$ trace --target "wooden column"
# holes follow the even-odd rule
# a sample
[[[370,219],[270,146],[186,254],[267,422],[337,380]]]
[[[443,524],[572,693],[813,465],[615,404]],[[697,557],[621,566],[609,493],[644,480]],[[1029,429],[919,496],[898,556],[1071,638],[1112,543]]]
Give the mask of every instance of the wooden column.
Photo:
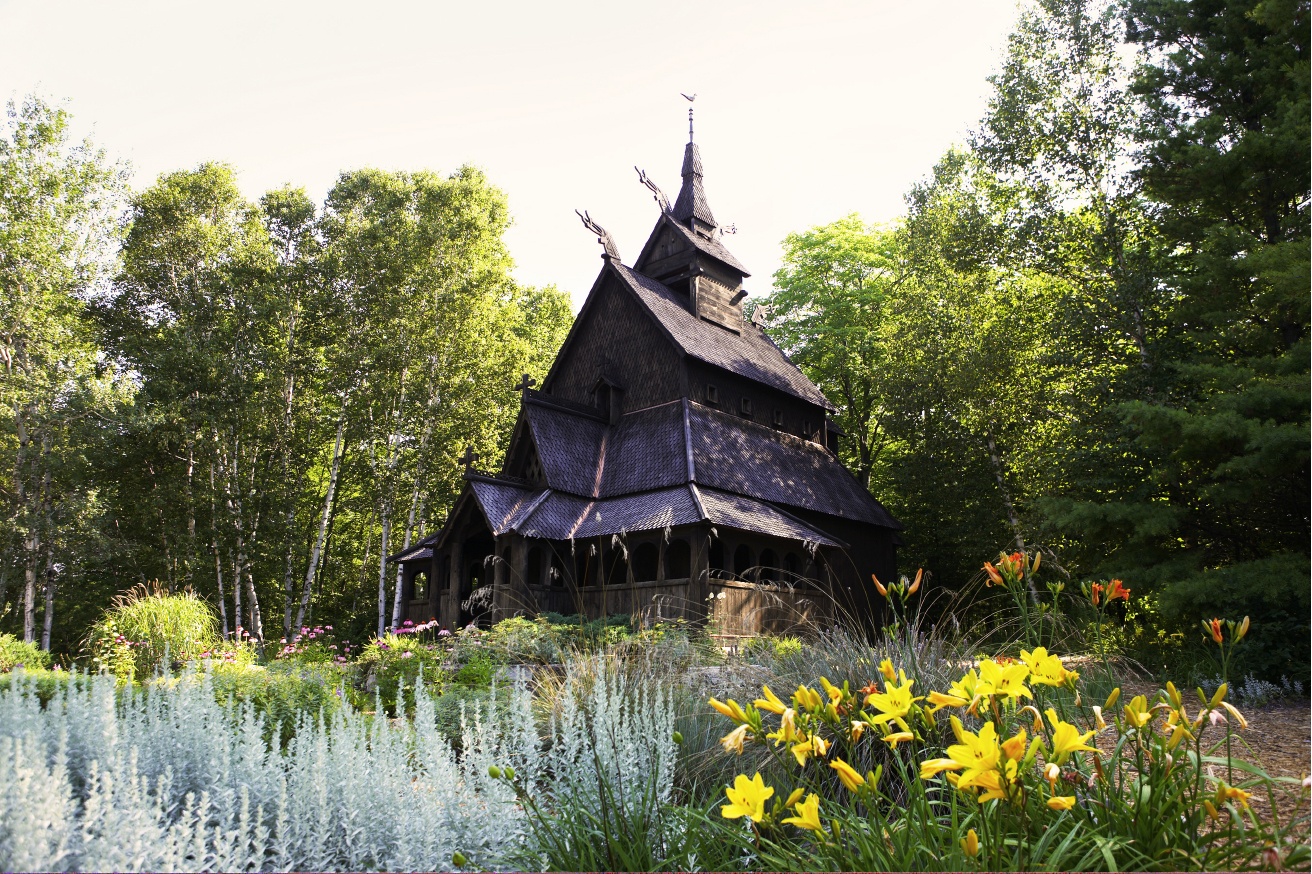
[[[461,539],[457,537],[452,537],[451,550],[449,558],[449,573],[446,590],[442,597],[442,612],[439,617],[441,624],[450,630],[455,630],[460,620],[460,594],[463,581],[463,544]]]
[[[697,527],[690,532],[690,541],[691,551],[688,595],[689,605],[689,620],[700,621],[707,617],[707,599],[710,592],[709,581],[709,557],[710,537],[709,530],[705,525]]]

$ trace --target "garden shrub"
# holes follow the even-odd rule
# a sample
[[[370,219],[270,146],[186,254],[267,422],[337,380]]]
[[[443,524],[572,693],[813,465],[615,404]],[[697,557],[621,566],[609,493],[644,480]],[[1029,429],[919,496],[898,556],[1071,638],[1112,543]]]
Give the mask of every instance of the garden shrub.
[[[447,675],[442,666],[442,653],[437,645],[426,643],[419,635],[403,634],[389,634],[366,644],[356,662],[357,692],[363,692],[366,701],[375,695],[387,714],[393,716],[403,715],[413,707],[413,700],[406,701],[403,694],[404,689],[414,689],[421,675],[425,685],[438,692],[446,682]]]
[[[18,666],[22,666],[28,669],[49,668],[51,664],[51,657],[49,653],[41,650],[37,644],[20,641],[14,636],[10,634],[0,634],[0,673],[5,673],[11,671]]]
[[[504,662],[510,664],[560,664],[563,656],[562,639],[568,640],[568,635],[563,635],[544,617],[533,619],[513,617],[497,623],[487,632],[484,639],[487,646]]]
[[[143,585],[115,598],[112,606],[92,628],[85,643],[94,665],[124,680],[147,678],[159,670],[171,670],[219,646],[218,621],[213,609],[190,590],[170,594],[156,583],[153,587]]]
[[[34,695],[42,706],[46,706],[68,686],[83,687],[90,682],[89,675],[78,671],[67,671],[59,669],[35,668],[25,668],[0,674],[0,695],[10,689],[21,688]]]
[[[132,692],[118,689],[113,677],[84,677],[42,707],[24,671],[0,689],[0,826],[0,870],[137,871],[190,870],[451,870],[453,853],[464,852],[478,867],[490,867],[522,845],[525,827],[511,788],[486,773],[489,761],[511,762],[532,773],[537,739],[494,719],[471,719],[462,758],[436,733],[432,699],[423,688],[416,691],[415,722],[367,718],[346,705],[322,725],[306,716],[284,749],[266,744],[267,728],[250,707],[229,707],[214,690],[214,673],[185,674]],[[511,690],[517,715],[528,711],[527,690]]]
[[[315,721],[321,717],[328,723],[342,704],[344,691],[349,685],[346,672],[331,662],[302,664],[274,662],[267,666],[251,664],[241,665],[218,664],[212,668],[212,686],[218,701],[249,705],[261,719],[271,738],[276,736],[280,744],[285,745],[295,733],[297,726],[304,720]]]

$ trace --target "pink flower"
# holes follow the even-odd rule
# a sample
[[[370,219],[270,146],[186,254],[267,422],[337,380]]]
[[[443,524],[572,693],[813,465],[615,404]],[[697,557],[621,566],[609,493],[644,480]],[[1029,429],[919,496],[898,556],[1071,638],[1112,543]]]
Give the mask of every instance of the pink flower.
[[[402,652],[401,658],[408,659],[413,657],[413,652],[409,651]]]

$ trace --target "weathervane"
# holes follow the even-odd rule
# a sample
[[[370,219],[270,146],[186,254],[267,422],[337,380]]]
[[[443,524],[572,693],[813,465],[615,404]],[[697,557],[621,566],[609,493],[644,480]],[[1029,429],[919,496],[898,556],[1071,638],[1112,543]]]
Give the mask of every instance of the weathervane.
[[[688,112],[689,120],[689,143],[693,142],[693,107],[690,105]],[[680,92],[683,97],[691,104],[695,101],[697,94],[695,93],[690,96],[688,94]]]

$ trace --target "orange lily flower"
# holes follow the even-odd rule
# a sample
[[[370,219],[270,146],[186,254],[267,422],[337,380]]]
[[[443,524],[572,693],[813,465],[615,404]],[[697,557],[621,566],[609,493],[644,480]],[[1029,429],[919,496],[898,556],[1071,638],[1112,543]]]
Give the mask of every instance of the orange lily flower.
[[[1209,623],[1205,623],[1205,626],[1210,632],[1212,639],[1219,645],[1223,643],[1222,620],[1218,618],[1213,618]]]

